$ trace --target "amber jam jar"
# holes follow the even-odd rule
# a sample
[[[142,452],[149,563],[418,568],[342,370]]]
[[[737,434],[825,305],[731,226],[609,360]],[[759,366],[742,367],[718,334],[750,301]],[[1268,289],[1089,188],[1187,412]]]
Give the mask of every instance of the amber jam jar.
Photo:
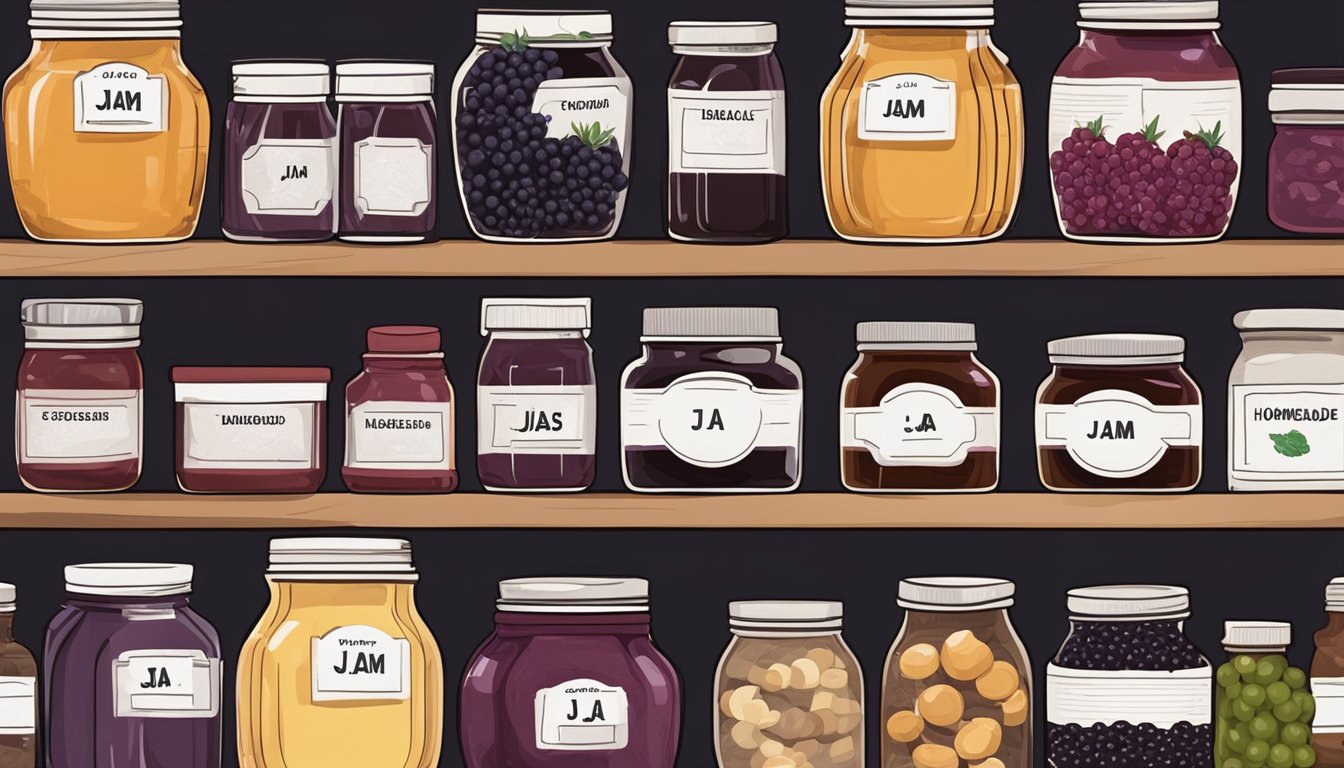
[[[133,299],[40,299],[26,301],[21,305],[26,349],[19,368],[17,387],[16,450],[19,477],[28,489],[57,492],[119,491],[133,486],[141,471],[143,373],[138,352],[143,303]]]
[[[1000,388],[997,377],[976,358],[975,326],[969,324],[949,323],[871,322],[859,324],[857,332],[859,358],[846,376],[841,389],[841,470],[843,484],[849,490],[890,492],[989,491],[998,485]]]
[[[1058,491],[1144,492],[1189,491],[1198,485],[1201,476],[1203,433],[1202,397],[1199,388],[1183,368],[1185,341],[1177,336],[1140,334],[1109,334],[1068,338],[1049,342],[1049,354],[1054,370],[1037,391],[1036,430],[1040,479],[1048,489]]]

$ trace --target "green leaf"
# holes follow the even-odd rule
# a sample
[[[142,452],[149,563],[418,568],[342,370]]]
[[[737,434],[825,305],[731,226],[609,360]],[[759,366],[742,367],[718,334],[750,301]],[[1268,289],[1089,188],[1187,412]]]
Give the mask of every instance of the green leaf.
[[[571,133],[576,136],[588,147],[595,150],[605,146],[609,143],[614,135],[615,129],[604,130],[599,122],[594,122],[590,124],[578,123],[571,123]]]
[[[1204,141],[1211,150],[1218,147],[1225,138],[1225,133],[1222,129],[1220,120],[1215,126],[1212,131],[1206,130],[1201,123],[1199,131],[1194,134],[1194,137]]]
[[[1156,143],[1162,139],[1166,132],[1157,130],[1160,119],[1160,115],[1154,118],[1144,129],[1144,137],[1147,142]]]
[[[586,39],[592,39],[592,34],[586,31],[580,31],[577,36],[580,39],[588,40]]]
[[[1275,451],[1280,454],[1292,458],[1300,457],[1309,454],[1311,450],[1308,440],[1304,434],[1297,430],[1293,430],[1285,434],[1270,434],[1270,438],[1274,443]]]
[[[500,35],[500,45],[505,51],[512,52],[521,52],[527,49],[530,44],[531,40],[525,29],[521,32],[516,30],[511,33],[504,33]]]

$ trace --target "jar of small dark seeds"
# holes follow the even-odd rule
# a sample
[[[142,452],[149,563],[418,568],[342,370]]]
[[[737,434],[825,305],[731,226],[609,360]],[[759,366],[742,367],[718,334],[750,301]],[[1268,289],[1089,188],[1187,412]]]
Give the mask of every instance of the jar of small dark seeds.
[[[1190,616],[1188,590],[1182,587],[1117,585],[1075,589],[1068,593],[1071,632],[1046,669],[1046,764],[1052,768],[1096,768],[1103,765],[1130,768],[1210,768],[1212,764],[1212,665],[1185,634],[1183,621]]]
[[[477,45],[462,66],[453,85],[451,114],[455,129],[454,145],[460,195],[474,234],[491,241],[583,241],[614,237],[619,225],[628,182],[633,94],[630,78],[611,54],[612,29],[610,13],[593,11],[551,13],[517,10],[484,10],[477,13]]]

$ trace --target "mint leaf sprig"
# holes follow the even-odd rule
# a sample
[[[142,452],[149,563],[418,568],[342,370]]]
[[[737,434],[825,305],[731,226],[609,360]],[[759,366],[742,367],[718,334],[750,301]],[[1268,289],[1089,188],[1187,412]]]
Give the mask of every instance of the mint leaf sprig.
[[[1269,434],[1276,452],[1286,457],[1295,458],[1309,454],[1311,450],[1307,437],[1301,432],[1296,429],[1284,434]]]
[[[600,122],[589,123],[571,123],[571,131],[576,136],[589,148],[595,150],[607,145],[614,136],[615,129],[603,129]]]

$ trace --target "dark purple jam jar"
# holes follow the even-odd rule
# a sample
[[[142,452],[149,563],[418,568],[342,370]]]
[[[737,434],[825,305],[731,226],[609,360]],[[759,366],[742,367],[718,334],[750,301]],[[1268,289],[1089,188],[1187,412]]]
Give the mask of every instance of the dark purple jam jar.
[[[788,236],[788,198],[785,172],[786,154],[785,88],[782,70],[774,51],[777,25],[767,22],[683,22],[673,22],[669,28],[669,44],[679,57],[668,84],[669,155],[668,180],[668,233],[675,240],[703,242],[765,242]]]
[[[429,63],[381,61],[337,63],[336,70],[336,100],[339,105],[339,128],[341,157],[339,239],[354,242],[409,243],[431,241],[435,235],[437,196],[436,165],[437,118],[434,103],[434,65]]]
[[[502,766],[531,766],[551,768],[672,768],[676,762],[681,712],[681,681],[674,667],[653,643],[650,633],[647,581],[640,579],[574,578],[539,578],[502,581],[494,631],[472,658],[461,688],[459,734],[467,768],[498,768]]]
[[[220,648],[216,630],[188,605],[193,569],[189,564],[107,563],[65,567],[67,600],[47,627],[44,651],[44,694],[47,767],[97,766],[101,768],[219,768],[221,761],[221,710],[222,700]]]
[[[477,385],[478,476],[488,491],[582,491],[594,481],[597,404],[592,350],[587,340],[591,322],[591,298],[562,298],[558,299],[485,299],[482,303],[482,332],[489,339],[482,357]]]
[[[221,223],[225,236],[236,241],[318,241],[330,239],[335,231],[335,186],[337,174],[336,125],[327,104],[331,77],[326,63],[309,61],[243,61],[232,64],[234,96],[226,115]]]
[[[1313,68],[1275,71],[1268,105],[1277,131],[1270,150],[1269,167],[1268,211],[1271,219],[1280,228],[1293,232],[1312,234],[1344,234],[1344,74],[1344,68]]]

